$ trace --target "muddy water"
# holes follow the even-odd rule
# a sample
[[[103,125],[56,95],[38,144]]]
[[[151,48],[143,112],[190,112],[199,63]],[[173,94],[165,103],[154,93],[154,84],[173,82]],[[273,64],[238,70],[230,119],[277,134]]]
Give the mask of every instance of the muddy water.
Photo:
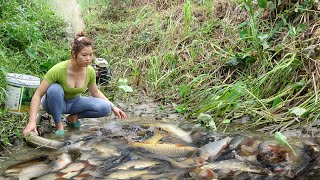
[[[140,116],[131,115],[128,120],[118,120],[112,116],[106,119],[87,119],[81,120],[82,127],[78,130],[67,128],[66,136],[58,138],[45,132],[46,138],[70,142],[68,145],[58,150],[49,150],[27,146],[20,148],[1,163],[1,175],[4,179],[9,178],[13,179],[20,178],[30,179],[38,177],[45,179],[69,178],[78,179],[186,179],[282,179],[301,178],[316,179],[319,174],[319,146],[313,139],[305,138],[290,138],[289,142],[293,146],[294,152],[288,147],[278,145],[272,137],[255,133],[239,134],[228,134],[210,133],[200,129],[192,128],[191,124],[179,124],[180,120],[174,120],[166,117],[160,120],[153,116]]]

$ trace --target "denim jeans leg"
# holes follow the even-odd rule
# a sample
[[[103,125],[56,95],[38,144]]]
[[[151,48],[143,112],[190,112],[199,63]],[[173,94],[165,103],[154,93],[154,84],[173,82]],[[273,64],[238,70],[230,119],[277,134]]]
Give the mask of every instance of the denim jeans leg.
[[[69,111],[70,114],[78,114],[78,117],[81,118],[96,118],[106,116],[110,114],[111,110],[111,104],[107,101],[99,98],[91,97],[80,97],[77,101],[76,100],[70,108]]]
[[[43,108],[50,114],[52,115],[55,122],[56,123],[62,122],[61,121],[61,117],[66,108],[66,104],[64,100],[64,92],[61,86],[62,85],[56,84],[58,83],[54,83],[50,85],[46,92],[46,94],[43,102],[42,103]]]

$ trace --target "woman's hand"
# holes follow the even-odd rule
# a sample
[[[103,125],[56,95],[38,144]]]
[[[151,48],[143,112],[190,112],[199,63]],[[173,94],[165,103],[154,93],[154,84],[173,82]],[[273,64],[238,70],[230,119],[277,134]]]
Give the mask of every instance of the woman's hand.
[[[127,117],[128,116],[124,113],[126,112],[124,112],[120,109],[118,107],[114,106],[113,108],[112,106],[112,110],[115,115],[122,119],[126,119]]]
[[[34,131],[37,135],[39,135],[37,130],[35,121],[29,121],[29,122],[23,132],[23,135],[25,138],[30,131]]]

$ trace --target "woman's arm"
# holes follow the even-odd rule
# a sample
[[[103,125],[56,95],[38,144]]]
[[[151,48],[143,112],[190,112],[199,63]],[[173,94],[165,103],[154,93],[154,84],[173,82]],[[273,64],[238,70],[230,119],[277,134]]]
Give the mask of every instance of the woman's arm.
[[[100,98],[105,100],[111,104],[111,108],[112,110],[115,114],[116,115],[120,118],[127,118],[127,116],[122,110],[117,107],[109,100],[108,99],[98,88],[98,87],[95,83],[88,86],[89,91],[93,97],[95,97]]]
[[[50,84],[45,80],[43,80],[35,92],[32,98],[30,106],[29,119],[29,121],[26,127],[23,132],[23,136],[25,137],[30,131],[34,131],[38,134],[36,127],[36,116],[40,105],[41,99],[47,90]]]

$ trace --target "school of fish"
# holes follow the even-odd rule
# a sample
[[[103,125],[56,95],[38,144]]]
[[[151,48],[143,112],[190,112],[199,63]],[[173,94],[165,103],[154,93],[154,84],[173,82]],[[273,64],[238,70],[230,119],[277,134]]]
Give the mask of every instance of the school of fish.
[[[57,145],[56,150],[49,151],[47,156],[38,157],[10,165],[1,176],[0,179],[20,179],[24,180],[35,179],[47,180],[62,179],[163,179],[198,179],[202,180],[221,179],[288,179],[305,176],[309,171],[316,171],[320,169],[319,143],[312,139],[301,139],[292,143],[295,153],[285,146],[277,144],[273,138],[263,138],[252,135],[241,135],[237,134],[223,135],[216,133],[206,133],[197,129],[191,129],[187,131],[173,124],[118,124],[115,132],[114,124],[84,129],[79,133],[72,134],[65,139],[66,143],[62,144],[51,140],[51,145]]]

